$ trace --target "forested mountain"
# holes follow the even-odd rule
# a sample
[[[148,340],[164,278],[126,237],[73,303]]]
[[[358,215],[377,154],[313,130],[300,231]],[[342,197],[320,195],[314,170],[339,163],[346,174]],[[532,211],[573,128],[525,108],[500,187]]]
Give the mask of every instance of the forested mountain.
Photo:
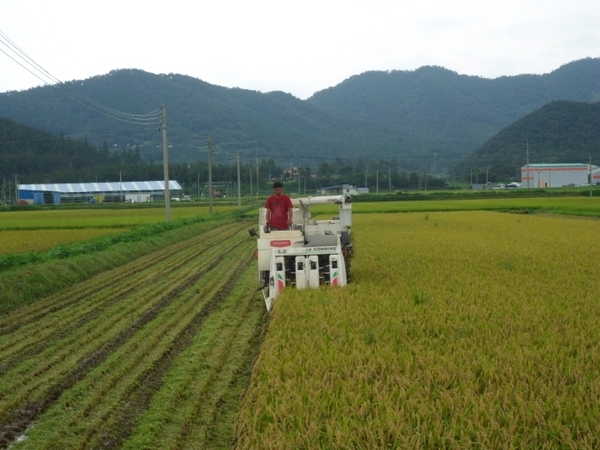
[[[146,165],[136,148],[129,148],[118,151],[111,150],[106,146],[99,148],[91,145],[84,140],[75,140],[63,135],[58,135],[16,123],[10,119],[0,118],[0,177],[12,181],[14,176],[18,176],[21,182],[30,183],[73,181],[113,181],[118,178],[119,170],[130,166],[139,167]],[[157,179],[161,179],[160,167],[157,167]]]
[[[342,112],[351,112],[353,117],[372,121],[401,132],[414,145],[442,155],[464,155],[472,152],[493,135],[519,118],[554,100],[568,100],[590,102],[600,101],[600,59],[586,59],[568,64],[549,74],[543,75],[524,75],[491,79],[461,75],[440,67],[423,67],[413,72],[394,71],[390,72],[370,72],[352,77],[335,87],[317,93],[308,101],[331,111]]]
[[[554,100],[593,102],[600,100],[600,58],[588,58],[567,64],[549,74],[512,76],[493,79],[462,75],[440,67],[425,67],[412,71],[368,72],[350,78],[305,100],[281,92],[261,93],[244,89],[219,87],[188,76],[176,75],[156,75],[138,70],[120,70],[81,81],[0,94],[0,115],[24,124],[56,133],[62,132],[74,139],[86,139],[95,146],[120,150],[135,147],[146,161],[162,162],[161,137],[157,122],[146,127],[112,119],[64,95],[65,87],[116,110],[134,114],[144,114],[166,104],[171,161],[176,163],[206,161],[205,138],[210,135],[218,151],[214,158],[231,161],[238,150],[245,161],[257,158],[273,158],[280,165],[318,165],[323,161],[333,162],[337,159],[393,160],[400,169],[433,172],[449,172],[456,162],[473,152],[502,129],[527,114]]]
[[[114,150],[105,144],[98,149],[85,142],[35,129],[0,117],[0,199],[5,200],[15,194],[14,184],[72,182],[161,180],[164,175],[162,162],[155,163],[142,159],[137,146]],[[347,160],[337,159],[330,164],[323,159],[315,169],[307,165],[299,166],[297,175],[292,177],[284,172],[285,167],[277,166],[272,158],[258,160],[252,158],[241,166],[240,180],[245,194],[266,189],[268,193],[273,179],[283,179],[290,186],[290,192],[313,192],[320,187],[342,182],[371,187],[375,190],[382,189],[399,189],[416,188],[420,186],[444,187],[447,183],[440,178],[413,173],[401,172],[394,160],[369,160],[361,158]],[[208,173],[207,160],[193,163],[169,163],[170,179],[178,180],[186,193],[197,193],[207,183]],[[226,161],[212,165],[213,179],[220,185],[233,186],[238,180],[238,167],[234,161]],[[257,176],[261,181],[257,190]],[[311,176],[316,172],[317,178]]]
[[[554,101],[518,120],[502,130],[459,164],[463,175],[472,170],[479,172],[489,171],[491,181],[518,179],[521,166],[527,163],[527,152],[530,164],[541,163],[588,163],[591,155],[593,164],[600,164],[600,102],[592,103],[565,101]]]
[[[308,158],[326,155],[331,158],[360,155],[362,149],[371,144],[376,148],[388,148],[389,133],[383,133],[378,126],[368,127],[361,121],[346,120],[282,92],[261,93],[243,89],[218,87],[187,76],[177,75],[155,75],[137,70],[120,70],[79,82],[66,83],[66,87],[113,109],[134,114],[144,114],[166,104],[170,153],[169,157],[171,162],[193,162],[206,159],[206,137],[210,135],[221,156],[231,159],[238,150],[244,158],[273,157],[297,164],[306,162]],[[103,115],[64,95],[65,88],[42,87],[20,92],[11,92],[0,95],[0,115],[34,127],[55,132],[63,132],[75,138],[85,138],[98,146],[106,139],[112,149],[138,146],[144,158],[158,162],[162,161],[162,136],[157,122],[150,126],[133,125],[127,121],[115,120]]]

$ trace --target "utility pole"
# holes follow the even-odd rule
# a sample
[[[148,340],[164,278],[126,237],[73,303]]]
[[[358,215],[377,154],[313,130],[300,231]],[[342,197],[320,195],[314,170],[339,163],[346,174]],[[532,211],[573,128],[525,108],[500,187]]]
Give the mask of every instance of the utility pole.
[[[207,139],[208,155],[208,180],[209,188],[208,186],[209,194],[209,214],[212,215],[213,213],[213,199],[212,176],[212,141],[209,135]]]
[[[590,154],[589,159],[589,188],[590,186],[589,193],[590,197],[592,197],[592,186],[593,182],[592,167],[592,158]]]
[[[252,176],[252,171],[251,162],[249,162],[249,172],[250,190],[250,198],[252,204],[253,193]]]
[[[240,154],[238,150],[237,155],[237,182],[238,205],[238,209],[241,209],[241,184],[240,163]]]
[[[260,184],[259,179],[259,167],[257,153],[256,156],[256,183],[257,189],[256,187],[256,192],[257,198],[259,195]]]
[[[380,171],[376,170],[376,192],[378,195],[379,191],[379,181],[378,172]]]
[[[531,187],[529,185],[529,156],[528,139],[526,142],[526,165],[527,169],[526,173],[527,179],[527,188]]]
[[[165,207],[165,218],[166,222],[170,222],[171,218],[170,203],[169,176],[168,155],[167,125],[166,106],[162,104],[161,109],[161,113],[162,119],[161,123],[163,146],[163,155],[164,177],[164,185]]]

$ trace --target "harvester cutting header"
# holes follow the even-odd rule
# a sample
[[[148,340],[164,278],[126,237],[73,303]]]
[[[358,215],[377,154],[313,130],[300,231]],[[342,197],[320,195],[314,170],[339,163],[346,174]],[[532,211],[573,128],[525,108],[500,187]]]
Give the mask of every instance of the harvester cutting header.
[[[250,234],[258,237],[257,246],[259,278],[263,285],[263,293],[267,309],[271,309],[273,302],[286,286],[294,286],[298,289],[317,288],[322,284],[334,286],[345,286],[349,280],[349,257],[352,251],[350,236],[352,221],[352,210],[351,197],[347,195],[320,196],[290,199],[281,193],[281,184],[274,184],[275,193],[259,211],[259,233],[251,229]],[[329,220],[313,220],[309,211],[310,205],[335,204],[339,206],[339,215]],[[283,215],[270,207],[269,200],[274,199],[285,203]],[[268,295],[264,292],[268,289]]]

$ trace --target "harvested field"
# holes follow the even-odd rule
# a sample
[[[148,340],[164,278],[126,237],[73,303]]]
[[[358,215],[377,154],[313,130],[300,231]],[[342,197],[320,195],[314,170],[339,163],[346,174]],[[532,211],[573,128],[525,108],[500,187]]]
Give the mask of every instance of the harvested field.
[[[257,353],[265,320],[264,304],[258,292],[255,267],[251,263],[255,242],[247,237],[247,223],[238,222],[216,228],[190,239],[171,245],[53,295],[16,309],[0,317],[0,448],[30,449],[159,448],[226,448],[232,445],[234,412],[238,410],[239,397],[247,383],[252,362]]]

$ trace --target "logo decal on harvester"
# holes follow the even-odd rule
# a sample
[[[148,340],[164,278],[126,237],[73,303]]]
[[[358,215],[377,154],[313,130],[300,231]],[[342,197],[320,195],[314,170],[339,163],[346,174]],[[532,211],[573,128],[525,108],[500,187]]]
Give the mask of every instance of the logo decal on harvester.
[[[271,240],[270,242],[270,246],[273,247],[286,247],[291,246],[292,243],[291,240]]]
[[[280,273],[277,273],[277,278],[278,290],[281,291],[285,288],[285,281],[283,277]]]
[[[333,286],[339,286],[339,275],[338,271],[334,271],[332,275],[331,284]]]

